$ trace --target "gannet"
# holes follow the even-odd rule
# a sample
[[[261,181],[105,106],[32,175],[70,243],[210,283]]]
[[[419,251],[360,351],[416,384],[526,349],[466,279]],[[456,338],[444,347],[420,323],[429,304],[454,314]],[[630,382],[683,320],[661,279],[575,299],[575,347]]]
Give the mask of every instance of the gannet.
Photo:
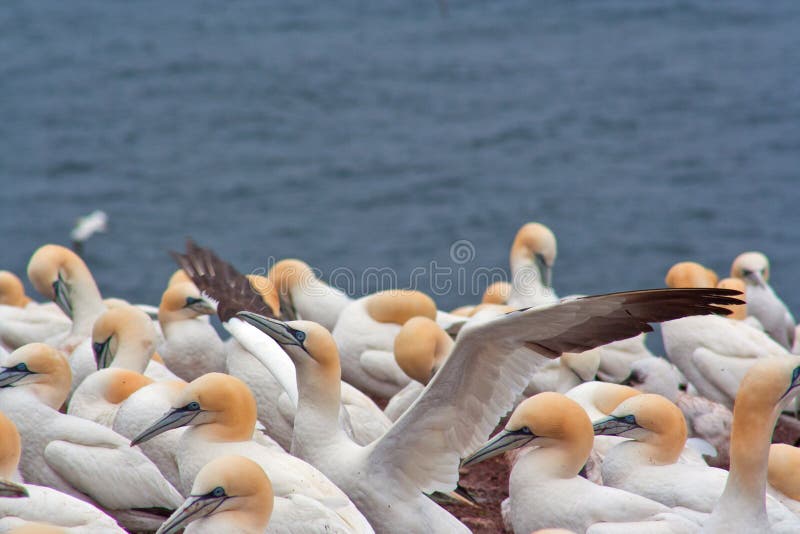
[[[176,453],[183,491],[188,493],[200,469],[211,460],[227,454],[239,454],[254,460],[266,471],[272,482],[276,495],[281,497],[293,494],[305,496],[305,500],[295,502],[297,506],[312,507],[301,513],[308,513],[319,519],[321,528],[334,528],[342,532],[371,532],[370,526],[343,492],[315,468],[300,459],[290,455],[277,446],[266,446],[252,440],[256,419],[256,404],[253,395],[243,382],[233,376],[217,373],[210,373],[195,380],[182,390],[173,404],[172,409],[131,441],[131,445],[137,445],[169,430],[188,426],[179,440]]]
[[[277,343],[257,329],[236,317],[236,311],[248,310],[271,316],[274,310],[253,287],[253,278],[243,276],[231,265],[221,259],[210,250],[189,242],[186,255],[172,253],[174,257],[202,290],[212,298],[218,300],[217,313],[224,327],[233,336],[226,344],[228,373],[245,382],[255,395],[258,403],[259,419],[264,425],[267,433],[285,448],[289,449],[298,395],[295,369],[289,357]],[[391,423],[374,402],[353,386],[343,383],[340,416],[343,425],[356,442],[363,444],[373,441],[384,433]]]
[[[512,285],[506,281],[498,281],[489,285],[482,295],[481,304],[489,304],[506,305],[512,292]]]
[[[45,521],[67,527],[80,527],[81,531],[89,534],[98,533],[124,532],[113,519],[88,503],[47,487],[30,484],[18,484],[10,481],[19,479],[17,469],[21,453],[21,443],[20,436],[15,426],[4,414],[0,413],[0,498],[0,532],[4,532],[18,525],[23,525],[29,522]],[[11,492],[20,491],[25,493],[18,495],[25,498],[16,499],[7,497],[14,496]]]
[[[243,456],[222,456],[208,463],[200,470],[195,479],[190,494],[184,504],[158,529],[157,534],[172,534],[182,530],[186,534],[216,534],[220,533],[259,534],[266,532],[291,532],[310,527],[299,517],[280,525],[273,524],[268,528],[275,500],[270,480],[259,464]],[[291,505],[278,502],[278,507]]]
[[[504,507],[508,515],[505,519],[517,534],[526,534],[541,528],[556,526],[584,533],[594,523],[611,522],[642,521],[654,519],[656,515],[670,513],[669,508],[652,500],[627,492],[595,484],[577,475],[589,456],[593,442],[592,425],[586,413],[577,403],[558,393],[546,392],[529,398],[521,403],[514,411],[504,429],[462,462],[465,467],[510,450],[529,445],[538,447],[524,450],[517,458],[513,466],[509,482],[509,503]]]
[[[683,414],[687,425],[688,435],[701,439],[713,446],[717,455],[706,458],[709,465],[716,467],[726,467],[730,464],[728,455],[733,414],[726,406],[696,395],[692,395],[679,389],[679,378],[677,370],[665,359],[653,357],[643,359],[632,363],[630,377],[626,380],[627,384],[645,393],[659,394],[676,404]]]
[[[450,336],[433,320],[426,317],[418,316],[410,319],[405,323],[395,338],[393,350],[396,361],[405,374],[413,380],[389,400],[384,412],[391,421],[397,420],[422,392],[427,384],[449,354],[454,344]]]
[[[96,369],[90,342],[91,333],[94,322],[106,309],[99,290],[87,266],[79,256],[65,247],[49,244],[41,247],[33,254],[29,262],[27,272],[29,279],[39,293],[56,303],[72,321],[71,329],[64,335],[45,340],[45,342],[57,348],[68,356],[73,377],[72,388],[76,387],[85,377]]]
[[[740,382],[749,368],[758,359],[785,356],[789,353],[763,332],[742,322],[724,317],[710,316],[706,317],[688,317],[664,323],[662,327],[662,334],[667,357],[686,377],[702,396],[731,408]],[[665,280],[670,287],[714,287],[717,282],[716,275],[701,265],[691,262],[683,262],[671,267]]]
[[[27,296],[22,282],[15,274],[9,271],[0,271],[0,345],[12,350],[31,342],[37,342],[63,334],[70,329],[70,321],[54,303],[37,303]]]
[[[386,290],[355,300],[340,313],[338,322],[332,332],[341,356],[343,380],[367,393],[389,398],[398,392],[410,382],[410,378],[404,373],[395,360],[393,352],[394,339],[405,322],[413,317],[421,316],[435,321],[437,312],[435,304],[431,298],[421,292],[410,290]]]
[[[800,515],[800,480],[797,475],[800,471],[800,449],[784,443],[773,443],[769,449],[767,489],[768,494],[775,498],[788,508],[796,515]]]
[[[215,329],[207,321],[198,319],[216,313],[215,306],[202,297],[199,289],[190,281],[170,285],[164,292],[159,306],[158,317],[166,342],[159,347],[159,352],[170,369],[184,380],[190,381],[208,372],[224,372],[226,368],[225,348]]]
[[[633,438],[613,448],[607,455],[603,464],[603,478],[604,484],[644,496],[671,507],[680,507],[703,513],[710,513],[717,505],[730,474],[724,470],[707,466],[677,463],[687,437],[686,425],[680,409],[661,395],[643,394],[628,399],[619,405],[608,418],[594,422],[595,434],[612,435]],[[777,523],[791,517],[791,513],[776,501],[769,498],[768,509],[773,521]],[[761,503],[763,507],[764,485],[762,481]],[[731,459],[733,464],[735,453],[732,448]]]
[[[550,229],[541,223],[527,223],[518,230],[512,245],[509,259],[512,277],[510,294],[507,299],[507,304],[515,308],[532,307],[555,303],[558,299],[551,286],[552,280],[552,269],[556,259],[557,251],[556,238]]]
[[[459,459],[478,447],[526,386],[528,374],[540,359],[554,358],[565,352],[584,350],[652,329],[646,322],[669,319],[689,313],[712,313],[719,310],[712,304],[739,302],[729,296],[736,292],[717,290],[653,290],[588,297],[551,306],[517,312],[484,323],[468,325],[460,332],[450,356],[426,387],[425,391],[380,439],[362,448],[348,439],[339,424],[337,404],[341,373],[336,343],[326,329],[309,321],[282,322],[245,311],[237,314],[275,339],[295,362],[300,396],[291,451],[321,469],[350,496],[376,529],[387,531],[465,532],[467,528],[421,493],[448,492],[456,487]]]
[[[768,258],[760,252],[746,252],[739,255],[733,262],[731,268],[731,276],[743,280],[746,285],[746,297],[748,313],[757,318],[769,335],[787,350],[791,350],[794,344],[795,330],[795,319],[782,300],[778,297],[769,283],[770,267]]]
[[[161,522],[158,511],[172,511],[180,505],[182,497],[163,477],[155,466],[139,451],[130,448],[127,440],[110,429],[86,420],[57,412],[68,395],[71,375],[69,366],[63,355],[45,344],[33,343],[16,350],[8,358],[0,373],[0,408],[16,425],[22,438],[21,475],[30,483],[48,486],[98,506],[130,529],[139,530],[155,529]]]
[[[78,218],[75,225],[70,233],[73,248],[78,254],[82,254],[83,243],[97,233],[105,233],[107,229],[108,216],[103,210],[95,210],[89,214]]]
[[[127,305],[110,309],[99,316],[92,329],[92,348],[98,370],[110,367],[129,369],[146,375],[156,380],[180,380],[177,376],[154,356],[157,338],[153,323],[145,313],[133,306]]]
[[[267,276],[279,293],[287,298],[299,317],[320,323],[328,329],[332,331],[341,313],[353,300],[340,290],[327,284],[316,275],[309,265],[298,259],[285,259],[276,263],[270,270]]]

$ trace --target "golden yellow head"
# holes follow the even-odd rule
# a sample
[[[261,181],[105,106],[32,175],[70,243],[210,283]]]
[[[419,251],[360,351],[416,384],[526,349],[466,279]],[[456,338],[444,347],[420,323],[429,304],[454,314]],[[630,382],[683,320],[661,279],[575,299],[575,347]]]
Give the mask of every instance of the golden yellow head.
[[[30,387],[41,401],[55,409],[60,408],[68,397],[72,379],[72,372],[65,356],[54,348],[43,343],[31,343],[18,348],[7,357],[5,364],[5,369],[0,375],[0,384],[4,387]]]
[[[512,265],[521,259],[531,259],[538,255],[541,257],[547,267],[552,267],[556,259],[557,253],[557,244],[555,236],[551,230],[543,224],[531,222],[524,225],[519,229],[516,235],[511,248],[510,259]]]
[[[202,295],[199,289],[191,282],[181,282],[170,285],[164,292],[159,307],[159,319],[162,323],[178,320],[183,320],[195,318],[199,316],[213,314],[215,311],[213,305],[206,300]]]
[[[506,430],[513,431],[528,428],[535,436],[555,440],[573,441],[588,438],[590,451],[593,433],[592,424],[587,414],[579,404],[563,395],[553,392],[543,392],[525,400],[517,406],[506,425]]]
[[[53,284],[60,278],[68,285],[72,283],[76,277],[80,277],[89,273],[89,269],[80,257],[72,251],[62,246],[49,244],[41,247],[33,254],[29,262],[27,272],[30,281],[39,293],[50,300],[55,300],[55,294]]]
[[[740,278],[726,278],[719,281],[717,288],[737,290],[743,294],[736,297],[746,302],[745,284]],[[720,305],[732,311],[731,315],[726,316],[730,319],[741,320],[747,318],[747,308],[745,303],[740,305]]]
[[[0,305],[20,307],[24,307],[32,300],[26,296],[24,286],[21,280],[13,273],[9,271],[0,270]]]
[[[659,436],[667,436],[683,444],[687,438],[687,427],[683,413],[676,405],[661,395],[653,394],[642,394],[633,396],[621,403],[613,410],[612,415],[616,417],[623,417],[629,415],[633,415],[638,426]],[[648,440],[645,436],[644,441]]]
[[[433,375],[435,370],[448,355],[454,343],[444,330],[434,321],[425,317],[415,317],[408,320],[403,326],[394,341],[394,353],[395,359],[402,370],[411,378],[422,384],[427,384]]]
[[[21,455],[21,441],[19,433],[13,422],[0,411],[0,478],[10,480],[14,477]]]
[[[800,477],[797,476],[800,471],[800,449],[784,443],[777,443],[771,445],[769,453],[768,470],[768,480],[770,485],[787,496],[796,501],[800,501]]]
[[[280,311],[280,302],[279,295],[275,286],[271,279],[261,275],[249,274],[247,277],[253,290],[261,296],[263,301],[269,306],[274,314],[278,314]]]
[[[186,273],[183,269],[177,269],[171,276],[168,281],[167,287],[170,287],[176,284],[183,283],[193,283],[190,277]]]
[[[285,259],[276,263],[270,270],[267,276],[271,281],[276,289],[282,293],[287,293],[297,287],[304,287],[318,279],[312,269],[307,263],[297,259]]]
[[[410,318],[420,316],[435,320],[437,310],[434,301],[428,296],[416,290],[386,290],[371,295],[366,301],[366,309],[371,318],[378,322],[402,325]]]
[[[665,278],[665,282],[669,288],[712,288],[716,286],[719,277],[711,270],[696,262],[681,262],[672,266],[669,270]]]
[[[481,303],[486,304],[496,304],[503,305],[507,303],[511,293],[511,283],[504,281],[498,281],[489,285],[483,294]]]

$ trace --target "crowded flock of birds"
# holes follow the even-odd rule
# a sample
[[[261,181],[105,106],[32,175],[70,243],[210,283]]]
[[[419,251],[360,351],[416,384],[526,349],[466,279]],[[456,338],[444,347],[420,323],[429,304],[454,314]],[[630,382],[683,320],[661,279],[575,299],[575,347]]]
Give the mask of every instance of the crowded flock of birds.
[[[157,308],[102,296],[85,262],[72,250],[53,244],[41,246],[29,260],[27,279],[47,302],[32,301],[16,274],[0,272],[0,532],[308,533],[468,533],[470,529],[438,503],[472,499],[457,481],[476,464],[503,453],[512,466],[502,514],[507,530],[522,534],[546,530],[581,533],[800,532],[800,451],[789,444],[770,444],[776,421],[793,420],[795,392],[800,391],[800,357],[794,356],[795,320],[769,285],[770,267],[764,254],[749,251],[736,258],[726,280],[694,261],[676,264],[665,273],[668,288],[558,299],[549,281],[556,256],[556,238],[546,226],[529,222],[518,231],[510,252],[511,281],[490,285],[480,303],[445,312],[419,290],[386,290],[355,300],[321,280],[307,264],[293,258],[278,262],[266,276],[244,275],[209,250],[188,241]],[[652,355],[643,343],[651,323],[661,323],[666,358]],[[229,336],[221,338],[209,319],[215,313]]]

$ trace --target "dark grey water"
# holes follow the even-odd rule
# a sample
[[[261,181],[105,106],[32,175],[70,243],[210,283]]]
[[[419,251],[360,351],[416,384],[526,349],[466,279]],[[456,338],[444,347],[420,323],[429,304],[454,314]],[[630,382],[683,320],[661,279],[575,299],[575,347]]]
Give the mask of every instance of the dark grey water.
[[[46,242],[66,243],[74,219],[97,208],[109,213],[111,229],[87,243],[86,258],[106,295],[156,303],[174,265],[166,253],[191,235],[247,271],[264,265],[268,257],[298,256],[328,273],[340,265],[361,273],[366,267],[393,267],[402,286],[414,268],[435,260],[446,267],[452,242],[468,238],[477,256],[462,267],[507,266],[507,250],[516,228],[530,219],[547,223],[561,240],[554,282],[561,295],[661,286],[665,269],[678,260],[696,259],[724,272],[738,252],[759,248],[773,259],[773,283],[795,311],[800,309],[800,286],[793,280],[800,262],[798,206],[800,153],[800,3],[794,1],[674,2],[449,2],[449,14],[443,17],[435,0],[372,2],[52,2],[4,2],[0,9],[0,229],[3,244],[2,267],[22,273],[33,249]],[[443,308],[470,302],[475,297],[453,293],[436,297]]]

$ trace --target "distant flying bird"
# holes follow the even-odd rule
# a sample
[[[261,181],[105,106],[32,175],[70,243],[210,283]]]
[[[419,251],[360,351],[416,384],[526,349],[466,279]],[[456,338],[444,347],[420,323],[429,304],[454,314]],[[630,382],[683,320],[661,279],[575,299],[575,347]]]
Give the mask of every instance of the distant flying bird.
[[[108,217],[104,211],[100,210],[96,210],[91,213],[83,217],[78,218],[75,225],[70,234],[73,249],[77,254],[82,254],[83,243],[96,233],[106,233]]]

